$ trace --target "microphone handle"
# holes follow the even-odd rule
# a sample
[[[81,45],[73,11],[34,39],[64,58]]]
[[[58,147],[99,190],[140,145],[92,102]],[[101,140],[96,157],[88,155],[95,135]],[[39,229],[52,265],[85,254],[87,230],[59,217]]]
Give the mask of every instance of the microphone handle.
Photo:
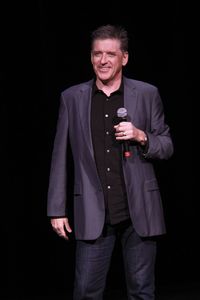
[[[131,152],[129,148],[129,141],[124,141],[123,144],[123,155],[126,159],[127,158],[131,156]]]
[[[129,158],[131,156],[131,152],[129,148],[129,140],[124,140],[123,143],[123,154],[124,158]],[[127,120],[127,118],[125,117],[121,117],[120,120],[121,118],[120,122],[124,122],[122,121],[126,122]]]

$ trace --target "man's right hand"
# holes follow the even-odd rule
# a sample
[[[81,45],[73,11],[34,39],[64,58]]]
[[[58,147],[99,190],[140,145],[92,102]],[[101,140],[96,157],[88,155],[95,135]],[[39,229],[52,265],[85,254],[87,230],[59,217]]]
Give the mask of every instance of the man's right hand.
[[[72,231],[72,230],[69,224],[68,219],[69,218],[64,217],[62,218],[52,218],[51,220],[51,224],[54,231],[61,237],[67,240],[69,240],[68,233],[71,233]]]

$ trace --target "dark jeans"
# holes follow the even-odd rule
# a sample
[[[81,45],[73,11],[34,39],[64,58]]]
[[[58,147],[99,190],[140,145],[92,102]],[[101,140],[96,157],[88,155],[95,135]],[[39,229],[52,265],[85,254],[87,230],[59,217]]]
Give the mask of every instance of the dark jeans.
[[[135,300],[154,300],[154,272],[156,252],[156,241],[152,239],[144,238],[139,237],[131,224],[126,222],[120,225],[122,226],[113,227],[105,226],[102,236],[94,241],[77,241],[76,256],[75,282],[74,289],[74,300],[102,300],[106,282],[106,279],[116,238],[120,238],[122,246],[125,273],[126,279],[128,299]]]

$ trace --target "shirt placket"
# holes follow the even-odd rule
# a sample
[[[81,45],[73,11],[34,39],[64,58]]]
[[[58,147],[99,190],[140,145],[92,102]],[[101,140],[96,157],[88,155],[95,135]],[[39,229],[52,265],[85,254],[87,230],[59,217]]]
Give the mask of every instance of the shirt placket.
[[[106,97],[104,106],[104,110],[105,128],[105,166],[106,182],[108,194],[108,199],[112,188],[111,179],[111,160],[112,150],[111,146],[112,142],[112,136],[111,118],[109,106],[111,99],[108,97]]]

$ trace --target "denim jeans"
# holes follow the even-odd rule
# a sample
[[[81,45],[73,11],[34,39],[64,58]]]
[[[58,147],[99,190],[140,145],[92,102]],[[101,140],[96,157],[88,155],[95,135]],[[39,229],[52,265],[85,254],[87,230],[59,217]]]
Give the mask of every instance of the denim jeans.
[[[110,264],[113,250],[116,240],[120,239],[122,246],[123,259],[126,281],[128,300],[154,300],[154,275],[156,252],[156,240],[149,238],[141,238],[135,231],[132,225],[124,223],[124,225],[116,227],[111,227],[107,226],[104,230],[103,234],[96,240],[92,241],[86,241],[78,240],[76,247],[76,265],[75,272],[74,295],[74,300],[102,300],[106,283],[106,279]]]

